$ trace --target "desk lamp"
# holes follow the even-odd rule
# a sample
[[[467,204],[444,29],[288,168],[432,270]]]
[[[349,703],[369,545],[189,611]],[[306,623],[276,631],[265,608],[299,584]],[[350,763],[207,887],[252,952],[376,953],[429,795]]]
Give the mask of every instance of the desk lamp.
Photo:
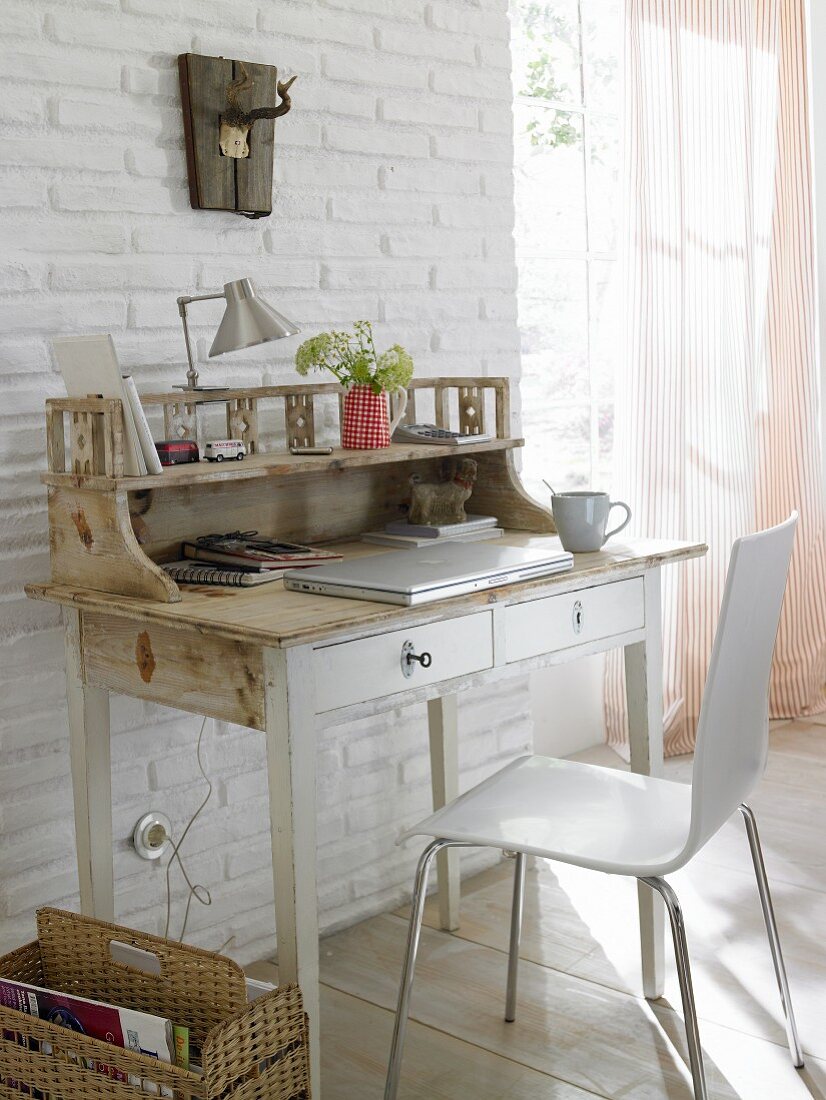
[[[209,352],[209,357],[213,357],[266,342],[297,334],[300,329],[258,296],[251,279],[244,278],[225,284],[222,292],[191,296],[179,296],[177,302],[183,328],[188,361],[187,385],[175,385],[175,389],[202,390],[223,389],[227,387],[199,386],[188,328],[187,307],[191,302],[224,298],[227,302],[224,314]]]

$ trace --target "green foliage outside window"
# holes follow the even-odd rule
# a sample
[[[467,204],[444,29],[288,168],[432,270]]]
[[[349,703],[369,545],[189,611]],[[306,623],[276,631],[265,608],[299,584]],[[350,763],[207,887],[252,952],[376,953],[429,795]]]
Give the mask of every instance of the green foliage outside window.
[[[515,14],[522,26],[523,38],[532,48],[523,73],[517,75],[518,94],[536,102],[537,106],[560,101],[579,99],[579,92],[575,93],[557,75],[560,47],[579,53],[579,28],[577,24],[555,10],[553,4],[516,1]],[[558,109],[548,109],[541,118],[535,118],[528,122],[525,129],[532,146],[538,150],[576,144],[580,134],[571,112]]]

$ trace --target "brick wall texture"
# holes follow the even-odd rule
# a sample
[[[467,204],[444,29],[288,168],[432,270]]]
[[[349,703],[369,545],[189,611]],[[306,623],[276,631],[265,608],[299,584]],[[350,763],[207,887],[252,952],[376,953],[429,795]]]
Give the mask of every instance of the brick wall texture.
[[[64,392],[50,352],[49,337],[61,333],[112,332],[121,358],[143,390],[165,389],[183,377],[185,363],[175,299],[250,274],[262,293],[309,334],[359,318],[374,320],[378,341],[407,345],[421,375],[518,374],[513,218],[511,90],[506,0],[4,0],[0,107],[0,420],[0,950],[32,936],[34,909],[43,904],[78,905],[59,611],[24,599],[22,584],[49,576],[45,501],[43,401]],[[319,888],[323,929],[339,927],[401,901],[409,888],[417,846],[397,849],[396,836],[430,806],[425,712],[418,707],[321,733],[319,744]],[[277,122],[273,216],[258,221],[189,209],[175,56],[190,51],[276,64],[282,77],[297,72],[292,114]],[[211,908],[194,907],[189,940],[215,949],[233,936],[231,950],[242,962],[271,953],[273,920],[263,735],[211,722],[204,738],[204,759],[215,790],[184,849],[192,877],[211,891]],[[129,839],[134,821],[149,807],[168,813],[178,834],[204,794],[195,759],[198,719],[125,698],[112,697],[113,783],[117,918],[150,931],[164,930],[164,868],[138,860]],[[529,743],[531,733],[525,682],[461,700],[462,784],[481,778]],[[295,338],[210,362],[205,358],[221,307],[209,302],[190,311],[204,380],[246,385],[292,381]],[[185,895],[175,875],[176,927]]]

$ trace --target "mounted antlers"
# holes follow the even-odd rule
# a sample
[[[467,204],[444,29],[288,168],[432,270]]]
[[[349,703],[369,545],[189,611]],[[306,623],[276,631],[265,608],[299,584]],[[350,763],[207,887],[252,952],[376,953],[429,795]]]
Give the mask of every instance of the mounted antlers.
[[[273,119],[288,113],[291,108],[291,99],[288,91],[297,76],[291,77],[287,82],[277,82],[277,90],[281,103],[272,107],[260,107],[245,111],[239,103],[239,94],[253,88],[253,82],[243,62],[238,62],[241,75],[227,85],[226,92],[228,106],[221,119],[219,142],[223,155],[239,159],[249,157],[248,133],[256,120],[265,118]]]

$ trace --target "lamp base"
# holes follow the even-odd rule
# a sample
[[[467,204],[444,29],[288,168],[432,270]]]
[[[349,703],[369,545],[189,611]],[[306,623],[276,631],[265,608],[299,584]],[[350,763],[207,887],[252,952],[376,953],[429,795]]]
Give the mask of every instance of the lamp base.
[[[192,386],[185,384],[175,384],[172,388],[176,390],[181,390],[185,392],[223,392],[231,388],[225,385],[217,386],[198,385]]]

